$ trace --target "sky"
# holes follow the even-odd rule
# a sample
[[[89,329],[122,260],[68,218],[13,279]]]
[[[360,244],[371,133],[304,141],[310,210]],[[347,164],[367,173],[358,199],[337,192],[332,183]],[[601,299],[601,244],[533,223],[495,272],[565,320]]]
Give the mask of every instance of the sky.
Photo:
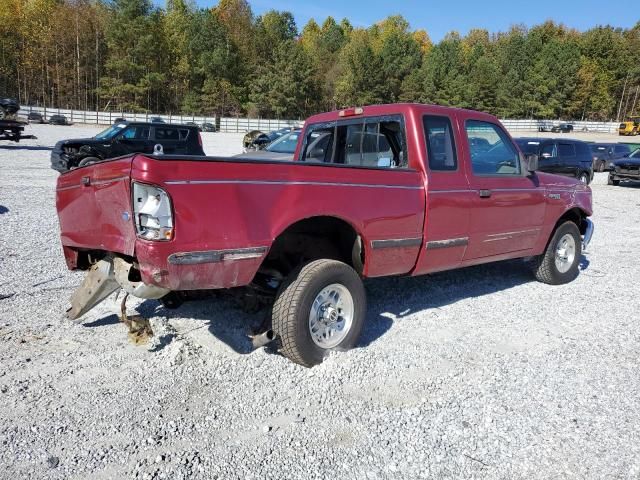
[[[483,28],[491,32],[505,31],[515,24],[535,25],[550,19],[579,30],[585,30],[599,24],[606,24],[627,28],[634,26],[640,19],[640,10],[637,2],[632,2],[627,9],[609,0],[453,0],[324,0],[320,1],[248,0],[255,14],[259,15],[271,9],[293,12],[299,30],[313,17],[320,25],[327,16],[333,16],[338,21],[346,16],[355,27],[367,27],[390,15],[401,14],[410,22],[412,29],[425,29],[433,41],[440,41],[447,32],[454,30],[464,34],[471,28]],[[201,7],[211,7],[217,4],[217,0],[194,0]],[[156,4],[163,5],[165,0],[155,0]]]

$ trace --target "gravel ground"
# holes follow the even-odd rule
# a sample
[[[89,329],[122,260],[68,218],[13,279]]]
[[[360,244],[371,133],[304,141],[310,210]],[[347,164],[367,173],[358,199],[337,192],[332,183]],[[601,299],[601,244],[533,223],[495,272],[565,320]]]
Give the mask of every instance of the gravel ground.
[[[83,276],[66,270],[59,241],[54,202],[55,172],[48,168],[49,148],[60,138],[96,133],[96,128],[33,126],[39,140],[0,144],[0,453],[0,478],[102,479],[201,478],[360,478],[640,478],[640,378],[638,370],[640,296],[633,293],[640,280],[638,253],[640,186],[607,187],[605,174],[596,174],[594,190],[596,232],[578,278],[569,285],[554,287],[536,283],[519,260],[419,278],[391,278],[366,282],[370,305],[360,349],[334,355],[315,369],[303,369],[264,349],[252,351],[245,334],[263,315],[243,313],[230,298],[200,300],[169,312],[153,300],[129,305],[150,318],[157,336],[147,346],[133,346],[115,315],[118,302],[112,297],[88,314],[80,326],[62,319],[70,295]],[[242,135],[204,134],[207,153],[236,153]]]

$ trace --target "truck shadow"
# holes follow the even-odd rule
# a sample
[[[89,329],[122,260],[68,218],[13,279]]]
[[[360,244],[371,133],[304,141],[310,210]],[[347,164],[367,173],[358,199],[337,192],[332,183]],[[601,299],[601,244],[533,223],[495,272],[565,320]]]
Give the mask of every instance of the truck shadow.
[[[367,280],[367,291],[369,302],[367,320],[361,339],[358,346],[365,347],[374,342],[390,329],[392,324],[414,314],[430,309],[436,309],[462,300],[491,294],[534,281],[529,270],[522,260],[511,260],[490,264],[482,265],[417,277],[397,277]]]
[[[404,318],[423,311],[443,307],[465,299],[488,295],[535,281],[527,265],[521,260],[511,260],[418,277],[392,277],[366,280],[365,284],[368,300],[368,312],[357,348],[365,348],[384,336],[396,322],[402,322]],[[270,309],[265,308],[256,313],[246,313],[238,306],[238,302],[223,295],[217,297],[191,301],[174,310],[166,309],[156,301],[150,300],[141,303],[137,308],[140,314],[148,317],[157,316],[164,317],[167,321],[185,319],[202,320],[204,324],[179,332],[179,335],[188,335],[192,332],[205,329],[212,335],[239,354],[250,354],[253,350],[248,333],[259,326],[270,314]],[[160,350],[169,344],[176,335],[172,334],[165,338],[161,338],[154,351]],[[583,255],[580,264],[580,273],[589,267],[589,260]]]

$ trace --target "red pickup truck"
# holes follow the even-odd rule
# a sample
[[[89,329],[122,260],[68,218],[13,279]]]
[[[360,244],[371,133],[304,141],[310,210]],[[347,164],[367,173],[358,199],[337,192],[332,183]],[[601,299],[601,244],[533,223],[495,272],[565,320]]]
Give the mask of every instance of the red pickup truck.
[[[365,318],[366,301],[362,278],[398,275],[419,275],[507,259],[529,257],[536,279],[549,284],[567,283],[577,276],[581,254],[593,234],[591,188],[571,178],[536,172],[537,156],[524,156],[495,117],[474,111],[414,104],[399,104],[355,108],[316,115],[307,120],[292,162],[210,157],[158,156],[138,154],[75,169],[60,176],[57,183],[57,203],[64,254],[69,268],[90,271],[74,295],[67,316],[75,320],[119,287],[137,297],[170,300],[179,292],[246,286],[273,293],[272,322],[263,333],[290,359],[307,367],[321,362],[329,350],[350,348],[356,344]]]

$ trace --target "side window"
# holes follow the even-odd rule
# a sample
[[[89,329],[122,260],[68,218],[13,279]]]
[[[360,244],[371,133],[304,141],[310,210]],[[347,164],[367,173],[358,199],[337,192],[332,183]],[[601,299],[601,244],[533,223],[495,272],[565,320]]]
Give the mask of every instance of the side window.
[[[471,157],[473,173],[477,175],[519,175],[521,170],[519,156],[517,151],[503,130],[498,126],[488,122],[473,120],[468,120],[465,125]]]
[[[328,126],[319,126],[309,128],[306,134],[305,145],[302,160],[310,162],[331,162],[333,152],[333,148],[335,129],[335,125]]]
[[[185,140],[188,138],[189,134],[189,130],[187,129],[180,129],[179,132],[180,140]]]
[[[121,135],[121,138],[126,139],[148,139],[149,135],[149,127],[139,126],[130,126],[125,129]]]
[[[429,165],[430,170],[435,171],[453,171],[457,170],[457,158],[451,123],[449,117],[439,116],[424,116],[423,121],[426,140]],[[476,140],[476,146],[481,147]]]
[[[178,130],[174,128],[156,128],[155,133],[157,140],[179,140],[179,135]]]
[[[132,139],[136,138],[136,134],[137,128],[132,126],[130,126],[125,129],[121,135],[121,138],[126,139]]]
[[[558,145],[558,156],[563,157],[575,157],[576,154],[574,144],[560,143]]]
[[[541,154],[540,154],[542,158],[551,158],[555,156],[555,144],[551,143],[548,143],[543,146],[541,150]]]
[[[362,121],[317,125],[308,127],[301,160],[309,162],[318,162],[357,166],[393,168],[406,167],[406,157],[403,131],[400,119],[384,117],[380,119],[368,118]]]

